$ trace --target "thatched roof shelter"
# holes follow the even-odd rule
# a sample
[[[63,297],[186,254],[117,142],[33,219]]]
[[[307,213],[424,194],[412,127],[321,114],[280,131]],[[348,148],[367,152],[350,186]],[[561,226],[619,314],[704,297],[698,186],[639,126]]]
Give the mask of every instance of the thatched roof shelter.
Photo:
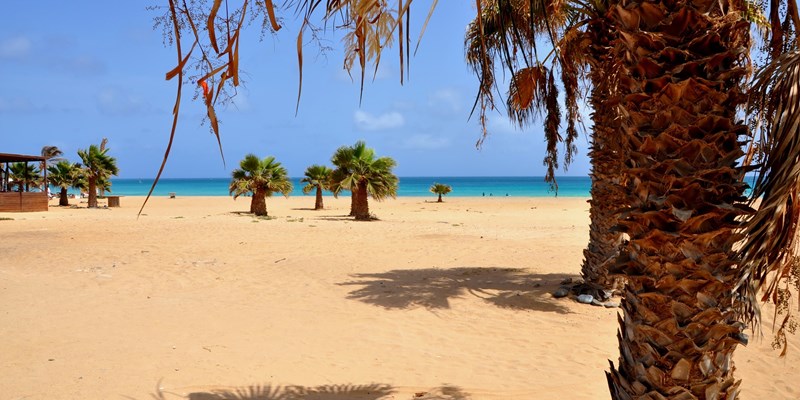
[[[46,158],[41,156],[4,153],[0,153],[0,212],[7,211],[47,211],[48,203],[48,196],[46,192],[11,192],[9,185],[9,164],[17,162],[41,162],[46,164]],[[44,175],[44,183],[47,184],[46,167],[41,171]]]
[[[21,162],[27,162],[38,161],[36,162],[46,161],[46,158],[41,156],[27,155],[16,154],[4,153],[0,153],[0,163]]]

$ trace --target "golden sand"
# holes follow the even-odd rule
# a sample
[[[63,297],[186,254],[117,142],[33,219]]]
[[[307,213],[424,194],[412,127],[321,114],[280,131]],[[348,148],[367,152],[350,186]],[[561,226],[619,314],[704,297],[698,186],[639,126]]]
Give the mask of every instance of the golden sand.
[[[348,219],[349,199],[324,198],[328,209],[313,212],[313,196],[267,201],[271,219],[248,216],[249,198],[182,197],[153,199],[137,220],[141,197],[123,197],[120,209],[53,208],[43,213],[0,213],[0,236],[0,395],[5,399],[149,399],[160,390],[163,399],[210,399],[212,390],[259,391],[267,399],[292,392],[299,399],[608,399],[605,375],[609,359],[617,360],[617,310],[584,305],[549,295],[566,278],[577,278],[588,233],[588,206],[584,198],[447,198],[439,205],[430,198],[404,198],[369,204],[381,220],[365,223]],[[737,351],[735,361],[744,399],[800,399],[800,339],[793,335],[788,357],[780,360],[770,346],[769,325],[764,337]]]

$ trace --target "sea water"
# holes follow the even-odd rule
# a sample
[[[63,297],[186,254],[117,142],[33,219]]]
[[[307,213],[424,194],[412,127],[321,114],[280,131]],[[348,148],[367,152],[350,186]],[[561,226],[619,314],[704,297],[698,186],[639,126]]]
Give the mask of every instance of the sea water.
[[[557,177],[558,191],[553,191],[550,184],[544,181],[543,177],[399,177],[398,196],[435,196],[428,190],[433,183],[442,183],[452,186],[451,197],[513,197],[588,197],[591,183],[589,176],[571,177]],[[230,178],[165,179],[159,181],[153,192],[154,196],[164,196],[174,193],[178,196],[229,196]],[[112,179],[111,195],[147,196],[154,179]],[[303,196],[301,178],[291,178],[294,188],[290,196]],[[74,193],[75,189],[70,189],[70,193]],[[313,190],[308,196],[314,195]]]

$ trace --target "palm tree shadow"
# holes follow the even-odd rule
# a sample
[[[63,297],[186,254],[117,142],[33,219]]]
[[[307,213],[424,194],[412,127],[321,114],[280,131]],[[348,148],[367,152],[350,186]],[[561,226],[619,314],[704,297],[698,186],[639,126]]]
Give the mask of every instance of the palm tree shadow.
[[[455,386],[447,385],[432,389],[426,392],[416,393],[414,399],[417,400],[468,400],[472,398],[469,393],[465,392],[460,388]]]
[[[394,270],[382,273],[350,275],[354,280],[338,284],[345,286],[361,286],[348,294],[347,298],[389,309],[404,309],[422,307],[432,310],[450,308],[450,298],[462,298],[468,295],[478,297],[489,303],[502,308],[559,313],[566,314],[570,311],[550,295],[565,278],[575,278],[575,275],[563,274],[531,274],[526,269],[508,268],[463,267],[444,269],[432,268],[426,269]]]
[[[354,217],[349,215],[322,215],[324,216],[319,216],[313,219],[321,220],[334,221],[354,221]]]
[[[188,395],[187,400],[377,400],[385,398],[395,392],[392,386],[385,384],[372,383],[363,385],[326,385],[314,387],[296,386],[288,386],[284,387],[267,385],[263,386],[253,386],[231,390],[217,390],[206,392],[195,392]]]

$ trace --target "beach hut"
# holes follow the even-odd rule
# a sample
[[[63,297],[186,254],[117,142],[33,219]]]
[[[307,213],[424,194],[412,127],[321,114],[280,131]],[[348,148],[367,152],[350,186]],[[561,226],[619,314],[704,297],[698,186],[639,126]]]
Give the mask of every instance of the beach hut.
[[[48,211],[48,193],[41,187],[47,187],[46,164],[46,159],[40,156],[0,153],[0,212],[23,212],[44,211]],[[46,166],[42,170],[44,186],[40,187],[20,186],[15,189],[11,186],[10,177],[10,163],[24,162],[27,165],[32,162],[41,163]]]

